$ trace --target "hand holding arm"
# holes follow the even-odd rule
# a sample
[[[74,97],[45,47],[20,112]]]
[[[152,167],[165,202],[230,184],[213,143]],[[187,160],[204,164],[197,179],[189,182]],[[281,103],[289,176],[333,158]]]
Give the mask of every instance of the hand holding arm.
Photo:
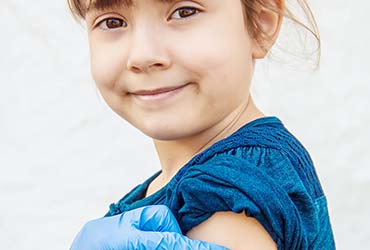
[[[104,217],[87,223],[78,234],[73,242],[70,250],[127,250],[131,249],[135,250],[152,249],[180,249],[219,250],[226,250],[227,248],[202,241],[197,240],[193,240],[181,234],[181,230],[175,218],[171,212],[166,206],[159,205],[149,206],[136,209],[111,217]]]

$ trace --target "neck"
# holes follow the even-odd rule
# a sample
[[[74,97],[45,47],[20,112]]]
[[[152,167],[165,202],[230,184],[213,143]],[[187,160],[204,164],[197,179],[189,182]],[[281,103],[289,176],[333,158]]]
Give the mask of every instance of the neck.
[[[165,141],[161,140],[153,140],[161,164],[162,172],[160,179],[163,184],[167,183],[176,173],[178,170],[197,154],[214,144],[214,143],[227,137],[247,123],[256,119],[265,116],[255,105],[251,96],[249,96],[248,100],[241,105],[221,121],[208,129],[201,132],[190,137],[178,140]]]

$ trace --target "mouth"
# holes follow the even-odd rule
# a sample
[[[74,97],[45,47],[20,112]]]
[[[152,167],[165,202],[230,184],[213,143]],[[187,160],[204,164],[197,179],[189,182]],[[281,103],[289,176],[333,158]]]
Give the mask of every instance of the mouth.
[[[133,92],[130,94],[137,95],[145,96],[152,95],[156,95],[168,92],[170,92],[183,87],[188,84],[187,82],[187,84],[179,86],[167,87],[160,88],[152,90],[142,90]]]
[[[156,90],[142,90],[130,93],[136,98],[134,99],[136,99],[142,102],[153,104],[169,99],[174,96],[181,92],[187,85],[191,84],[192,83],[189,83],[179,86],[168,87],[155,89]]]

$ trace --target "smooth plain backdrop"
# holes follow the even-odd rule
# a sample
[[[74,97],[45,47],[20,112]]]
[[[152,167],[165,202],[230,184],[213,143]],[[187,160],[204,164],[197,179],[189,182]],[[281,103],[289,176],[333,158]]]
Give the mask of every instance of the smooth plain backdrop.
[[[86,31],[83,25],[76,23],[68,11],[66,1],[49,1],[3,0],[0,4],[0,172],[0,248],[10,250],[68,249],[75,235],[87,221],[104,215],[110,203],[115,202],[137,184],[161,168],[150,139],[112,112],[99,95],[90,74]],[[370,79],[370,37],[367,25],[370,3],[364,0],[352,1],[316,1],[310,1],[321,31],[322,45],[321,67],[316,71],[298,70],[299,65],[289,67],[292,57],[284,53],[258,63],[252,89],[257,105],[268,115],[277,115],[289,130],[303,143],[311,155],[328,199],[330,215],[338,249],[370,249],[370,171],[369,167]],[[279,44],[283,45],[289,38],[281,36]]]

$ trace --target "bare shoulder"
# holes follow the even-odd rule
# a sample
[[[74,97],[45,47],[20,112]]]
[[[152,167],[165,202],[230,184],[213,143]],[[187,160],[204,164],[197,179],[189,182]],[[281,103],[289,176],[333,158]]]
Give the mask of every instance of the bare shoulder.
[[[187,234],[189,238],[206,241],[225,246],[233,250],[276,250],[277,246],[271,237],[261,224],[253,217],[247,217],[243,212],[238,214],[231,212],[216,212],[213,216],[199,225],[191,229]]]

